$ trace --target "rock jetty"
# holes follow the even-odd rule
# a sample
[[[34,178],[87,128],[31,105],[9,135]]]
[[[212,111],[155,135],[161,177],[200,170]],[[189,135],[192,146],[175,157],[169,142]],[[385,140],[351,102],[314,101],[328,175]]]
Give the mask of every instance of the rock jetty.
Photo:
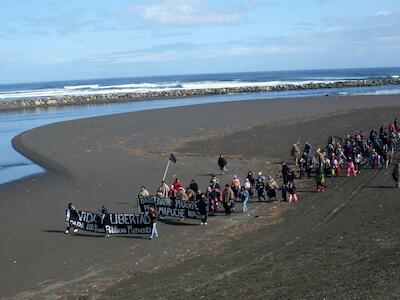
[[[101,94],[92,95],[70,96],[49,97],[13,100],[0,102],[0,110],[7,110],[28,109],[40,107],[47,107],[73,105],[111,103],[136,101],[154,99],[161,99],[189,97],[243,93],[268,92],[297,90],[318,89],[346,88],[355,87],[365,87],[389,85],[400,85],[400,78],[385,78],[383,79],[353,80],[329,82],[320,82],[300,84],[286,84],[271,86],[267,85],[263,86],[247,86],[219,88],[187,89],[175,89],[160,91],[155,91],[131,93]]]

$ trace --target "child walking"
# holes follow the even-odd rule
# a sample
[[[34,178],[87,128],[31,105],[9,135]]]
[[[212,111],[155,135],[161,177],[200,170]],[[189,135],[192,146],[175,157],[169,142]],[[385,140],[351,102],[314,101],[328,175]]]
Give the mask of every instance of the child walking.
[[[317,172],[316,177],[315,175],[316,185],[316,191],[319,192],[324,192],[326,185],[324,184],[325,180],[324,174],[321,172]]]

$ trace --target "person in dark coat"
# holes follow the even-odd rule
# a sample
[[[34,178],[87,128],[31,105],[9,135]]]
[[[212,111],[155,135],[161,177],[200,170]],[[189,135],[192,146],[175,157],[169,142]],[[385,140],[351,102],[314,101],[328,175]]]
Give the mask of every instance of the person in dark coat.
[[[283,163],[282,161],[282,175],[284,184],[287,184],[288,182],[288,174],[289,168],[284,161]]]
[[[109,212],[107,208],[105,207],[107,206],[102,205],[101,212],[101,214],[109,214]]]
[[[190,185],[189,184],[189,189],[193,191],[195,193],[197,193],[199,190],[197,182],[196,183],[195,179],[192,179]]]
[[[251,186],[255,186],[255,179],[253,175],[253,172],[251,171],[249,171],[247,177],[247,178],[249,181],[251,185]]]
[[[102,205],[101,210],[101,214],[104,215],[108,215],[109,213],[109,212],[105,205]],[[110,232],[106,231],[108,230],[106,229],[105,237],[109,237],[110,236]]]
[[[258,200],[261,201],[261,199],[266,200],[265,193],[265,185],[264,181],[260,180],[257,180],[256,187],[257,192]]]
[[[397,162],[393,170],[392,175],[393,179],[395,182],[397,186],[397,188],[400,188],[400,162]]]
[[[209,205],[204,193],[202,193],[199,191],[196,195],[197,205],[199,212],[202,217],[201,221],[201,225],[207,225],[208,213],[208,205]]]
[[[220,173],[223,174],[226,169],[227,162],[223,155],[221,153],[218,159],[218,165],[220,169]]]
[[[292,169],[289,168],[287,175],[287,181],[290,182],[294,182],[295,178],[296,178],[295,173]]]
[[[283,201],[287,202],[287,186],[288,185],[285,184],[281,185],[280,190],[281,188],[282,200]]]
[[[234,193],[230,187],[228,183],[226,186],[225,184],[225,188],[222,194],[222,201],[221,201],[225,210],[225,214],[228,215],[232,214],[231,213],[231,210],[230,203],[235,200],[235,196]]]

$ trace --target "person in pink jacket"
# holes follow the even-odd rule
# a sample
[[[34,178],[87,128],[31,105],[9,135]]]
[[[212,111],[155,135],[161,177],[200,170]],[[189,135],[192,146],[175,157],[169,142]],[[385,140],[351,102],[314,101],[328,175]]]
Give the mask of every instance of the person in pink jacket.
[[[352,157],[350,156],[349,155],[347,162],[347,168],[346,177],[349,177],[350,175],[351,172],[353,176],[356,176],[356,172],[354,162]]]

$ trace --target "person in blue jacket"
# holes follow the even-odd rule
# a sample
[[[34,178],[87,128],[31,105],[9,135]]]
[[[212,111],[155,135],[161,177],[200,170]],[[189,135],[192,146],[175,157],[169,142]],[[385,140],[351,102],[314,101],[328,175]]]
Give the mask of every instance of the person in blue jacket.
[[[250,198],[250,191],[243,186],[241,188],[241,193],[242,207],[242,211],[243,213],[248,212],[248,209],[247,204]]]

